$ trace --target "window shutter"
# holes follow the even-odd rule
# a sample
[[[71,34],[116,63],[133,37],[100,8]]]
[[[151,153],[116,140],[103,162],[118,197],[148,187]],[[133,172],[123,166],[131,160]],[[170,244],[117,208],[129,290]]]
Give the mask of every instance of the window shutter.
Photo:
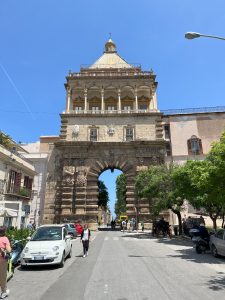
[[[21,181],[22,174],[20,173],[16,173],[15,183],[14,188],[14,192],[15,194],[19,194],[20,191]]]
[[[202,143],[201,139],[198,139],[199,147],[199,154],[203,154],[203,150]]]
[[[32,191],[32,187],[33,179],[31,178],[29,178],[28,185],[28,196],[31,197]]]
[[[189,140],[187,140],[188,154],[189,155],[193,154],[192,153],[191,140],[190,138]]]

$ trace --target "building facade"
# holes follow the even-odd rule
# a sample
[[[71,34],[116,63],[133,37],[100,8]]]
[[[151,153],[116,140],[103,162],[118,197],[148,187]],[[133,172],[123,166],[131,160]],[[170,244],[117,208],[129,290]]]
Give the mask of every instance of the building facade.
[[[33,194],[32,193],[32,187],[34,175],[36,174],[32,162],[27,159],[20,153],[25,151],[19,146],[12,143],[12,148],[5,147],[0,143],[0,225],[4,225],[7,227],[11,227],[24,228],[29,223],[30,219],[30,208]]]
[[[173,163],[182,164],[190,159],[204,159],[210,148],[213,141],[218,140],[225,126],[225,107],[160,111],[158,107],[156,92],[157,87],[156,76],[152,71],[142,71],[141,66],[128,63],[118,55],[114,42],[110,39],[105,45],[105,52],[93,65],[81,67],[79,72],[70,72],[66,78],[66,101],[65,110],[61,115],[61,129],[59,137],[46,138],[41,142],[42,151],[48,151],[46,174],[46,181],[44,210],[42,222],[47,223],[70,221],[88,222],[92,228],[96,228],[98,216],[98,191],[97,182],[101,173],[108,169],[112,170],[119,169],[126,175],[126,192],[127,214],[129,218],[137,218],[151,224],[151,215],[148,203],[138,198],[135,192],[135,178],[138,172],[152,165],[164,163]],[[174,215],[164,212],[171,223],[176,223]]]
[[[116,46],[111,39],[105,45],[105,52],[92,66],[82,66],[80,72],[68,74],[65,86],[67,92],[65,112],[61,114],[61,127],[60,138],[51,149],[48,163],[44,218],[44,223],[61,222],[65,220],[88,222],[92,228],[96,228],[98,211],[98,188],[97,184],[98,178],[102,172],[108,169],[119,169],[126,175],[126,188],[127,216],[136,217],[137,206],[140,218],[146,222],[151,222],[148,203],[137,198],[135,191],[135,178],[139,170],[155,164],[164,163],[165,143],[163,136],[163,115],[158,109],[157,105],[156,90],[157,86],[156,77],[152,71],[143,71],[140,66],[129,64],[117,54]]]
[[[212,107],[210,108],[187,109],[177,110],[172,110],[164,111],[163,121],[164,131],[164,137],[167,143],[166,148],[167,161],[171,161],[175,163],[182,164],[186,161],[192,159],[204,159],[207,154],[210,150],[213,142],[218,140],[225,129],[225,107]]]

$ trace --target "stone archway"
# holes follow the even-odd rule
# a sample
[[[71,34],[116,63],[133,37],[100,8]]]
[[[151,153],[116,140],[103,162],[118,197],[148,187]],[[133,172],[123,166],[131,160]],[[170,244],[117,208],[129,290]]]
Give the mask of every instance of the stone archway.
[[[49,158],[47,183],[46,188],[44,223],[49,223],[70,221],[72,222],[76,221],[87,222],[92,229],[95,229],[97,225],[98,203],[98,188],[97,183],[99,175],[105,170],[110,169],[119,169],[125,174],[126,180],[126,191],[127,213],[129,217],[135,217],[136,213],[135,209],[138,208],[139,216],[147,222],[150,222],[149,206],[146,202],[136,198],[135,193],[135,177],[138,171],[150,165],[164,163],[164,142],[129,142],[117,143],[71,142],[61,141],[55,143]]]
[[[135,182],[136,170],[134,166],[127,161],[123,162],[120,160],[113,160],[109,161],[105,160],[103,161],[98,160],[94,166],[90,168],[90,171],[87,178],[87,202],[91,201],[93,203],[98,203],[98,191],[97,182],[100,174],[107,170],[111,170],[118,169],[122,171],[125,176],[126,180],[126,201],[127,215],[132,216],[132,218],[135,214],[134,207],[138,206],[137,205],[137,200],[135,196]],[[92,213],[92,207],[86,212],[91,215]]]

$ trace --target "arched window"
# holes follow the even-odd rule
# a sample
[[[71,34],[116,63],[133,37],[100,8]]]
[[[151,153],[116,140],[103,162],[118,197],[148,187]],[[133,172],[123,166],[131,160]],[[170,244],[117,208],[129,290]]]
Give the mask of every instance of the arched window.
[[[203,154],[202,143],[201,139],[197,138],[194,134],[187,142],[188,150],[188,155],[198,155]]]

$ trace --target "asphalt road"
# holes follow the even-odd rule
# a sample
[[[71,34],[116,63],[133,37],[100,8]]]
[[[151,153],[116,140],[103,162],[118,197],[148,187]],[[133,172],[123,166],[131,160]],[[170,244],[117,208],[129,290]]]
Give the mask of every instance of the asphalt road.
[[[48,268],[34,268],[23,271],[18,268],[13,279],[8,283],[11,293],[9,299],[46,300],[120,300],[165,300],[169,299],[178,300],[194,300],[225,299],[225,258],[215,258],[208,254],[197,255],[189,241],[174,239],[154,239],[148,234],[127,233],[107,231],[109,232],[98,232],[93,234],[88,257],[82,258],[82,246],[78,239],[73,241],[73,257],[67,260],[64,269]]]

